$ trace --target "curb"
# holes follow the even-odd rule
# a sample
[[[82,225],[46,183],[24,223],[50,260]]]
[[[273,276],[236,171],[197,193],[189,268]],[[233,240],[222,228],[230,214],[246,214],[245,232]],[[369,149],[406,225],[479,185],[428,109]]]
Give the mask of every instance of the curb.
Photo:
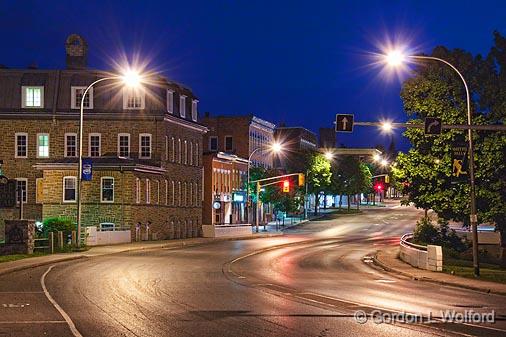
[[[478,287],[459,283],[444,281],[426,277],[418,277],[406,272],[401,271],[397,269],[391,267],[377,259],[377,251],[372,258],[374,264],[387,271],[393,273],[409,278],[412,280],[433,283],[441,285],[461,288],[475,291],[489,294],[493,294],[497,295],[506,296],[506,292],[498,291],[488,288]],[[461,279],[466,280],[465,277]]]
[[[283,236],[283,233],[270,233],[268,234],[263,234],[240,237],[231,237],[217,238],[213,240],[202,242],[189,243],[181,242],[173,244],[169,243],[159,245],[135,247],[136,248],[122,250],[113,252],[94,255],[90,254],[87,255],[86,252],[76,255],[67,256],[56,260],[36,262],[32,264],[13,266],[9,268],[3,269],[0,268],[0,276],[10,273],[28,269],[36,268],[42,266],[75,260],[100,256],[112,255],[126,252],[156,249],[178,249],[222,242],[226,241],[243,240],[248,240],[273,237]]]

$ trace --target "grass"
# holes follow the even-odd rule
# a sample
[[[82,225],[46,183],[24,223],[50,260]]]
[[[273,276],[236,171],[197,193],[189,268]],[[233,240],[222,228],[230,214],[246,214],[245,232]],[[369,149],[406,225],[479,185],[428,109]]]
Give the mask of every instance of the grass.
[[[22,259],[34,257],[46,255],[45,253],[35,253],[33,254],[23,254],[5,255],[1,255],[0,258],[0,263],[14,261]]]
[[[471,261],[463,260],[447,259],[444,264],[443,268],[443,272],[463,277],[475,279],[474,274],[474,270]],[[478,279],[489,281],[501,283],[506,283],[506,269],[502,268],[497,265],[492,264],[480,263],[480,278]]]

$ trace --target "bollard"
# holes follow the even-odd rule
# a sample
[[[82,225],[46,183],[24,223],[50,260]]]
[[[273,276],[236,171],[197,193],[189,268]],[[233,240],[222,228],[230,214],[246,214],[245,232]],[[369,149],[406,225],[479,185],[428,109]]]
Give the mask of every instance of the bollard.
[[[54,252],[54,233],[52,232],[49,233],[49,239],[48,237],[49,242],[47,243],[49,243],[50,253],[53,254]]]
[[[63,240],[63,233],[62,231],[58,231],[58,245],[60,250],[63,250],[64,243]]]
[[[77,242],[76,237],[77,237],[76,234],[77,234],[76,231],[72,231],[71,234],[71,245],[75,246]]]

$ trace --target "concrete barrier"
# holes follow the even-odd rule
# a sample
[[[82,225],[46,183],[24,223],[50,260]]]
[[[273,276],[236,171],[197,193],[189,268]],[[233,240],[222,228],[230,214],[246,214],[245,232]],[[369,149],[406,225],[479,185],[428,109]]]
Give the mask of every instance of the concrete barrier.
[[[218,237],[242,236],[252,235],[253,234],[252,230],[252,226],[248,224],[243,225],[222,225],[218,226],[210,225],[202,225],[203,233],[203,237],[211,238]]]
[[[131,230],[106,231],[98,231],[96,226],[87,226],[86,229],[86,245],[91,246],[104,245],[108,245],[124,243],[131,243]]]
[[[400,259],[405,262],[415,267],[422,269],[434,271],[442,271],[443,261],[442,246],[431,245],[425,246],[414,244],[408,241],[414,236],[411,232],[402,236],[400,243]]]

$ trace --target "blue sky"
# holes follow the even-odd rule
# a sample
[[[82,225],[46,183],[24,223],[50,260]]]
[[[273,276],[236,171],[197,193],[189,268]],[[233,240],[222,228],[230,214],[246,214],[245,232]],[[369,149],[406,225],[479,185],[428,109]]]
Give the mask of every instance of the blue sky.
[[[492,43],[492,32],[496,29],[506,35],[506,1],[231,1],[49,1],[1,1],[0,6],[0,33],[2,44],[0,63],[10,67],[25,67],[35,62],[40,68],[60,68],[65,66],[64,42],[67,35],[74,32],[83,35],[90,45],[89,65],[94,68],[111,68],[115,61],[136,55],[152,69],[163,72],[167,77],[190,86],[200,98],[200,112],[209,111],[213,114],[241,114],[252,113],[274,122],[306,127],[314,131],[323,126],[331,126],[335,113],[354,113],[357,121],[374,121],[385,118],[401,121],[405,119],[399,94],[401,84],[396,78],[380,76],[380,69],[371,66],[373,59],[370,53],[379,51],[379,46],[388,40],[409,41],[416,50],[429,53],[435,45],[464,49],[474,53],[487,53]],[[357,127],[352,135],[338,135],[340,143],[350,146],[373,146],[379,143],[388,144],[389,139],[373,128]],[[402,149],[408,146],[397,131],[396,138]]]

